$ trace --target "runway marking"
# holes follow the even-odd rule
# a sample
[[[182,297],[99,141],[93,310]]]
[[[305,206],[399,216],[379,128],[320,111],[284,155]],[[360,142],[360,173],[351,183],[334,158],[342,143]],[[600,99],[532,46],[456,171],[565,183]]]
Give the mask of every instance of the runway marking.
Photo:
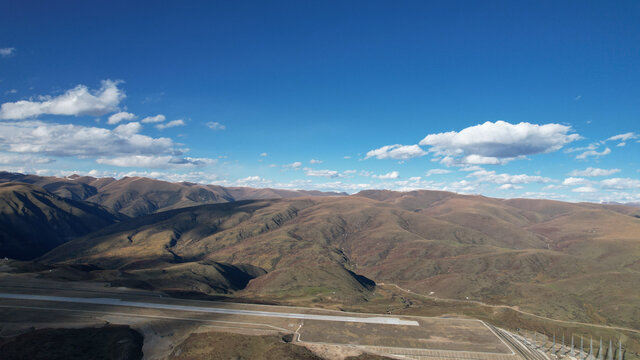
[[[85,298],[22,294],[18,294],[0,293],[0,298],[9,299],[42,301],[65,302],[104,305],[122,306],[168,310],[214,313],[235,315],[256,316],[280,318],[288,318],[327,321],[344,322],[367,323],[374,324],[397,325],[420,326],[417,321],[400,319],[391,317],[360,317],[307,314],[287,313],[272,312],[251,310],[226,309],[207,307],[177,305],[124,301],[120,299],[110,298]]]

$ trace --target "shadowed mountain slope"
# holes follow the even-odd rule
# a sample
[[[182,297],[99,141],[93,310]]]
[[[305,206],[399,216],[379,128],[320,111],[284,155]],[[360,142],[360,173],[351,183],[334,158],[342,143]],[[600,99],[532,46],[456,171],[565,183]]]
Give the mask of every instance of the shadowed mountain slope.
[[[6,257],[25,260],[32,259],[73,238],[107,226],[121,220],[124,216],[95,204],[61,198],[33,185],[18,183],[5,183],[0,185],[0,257]]]

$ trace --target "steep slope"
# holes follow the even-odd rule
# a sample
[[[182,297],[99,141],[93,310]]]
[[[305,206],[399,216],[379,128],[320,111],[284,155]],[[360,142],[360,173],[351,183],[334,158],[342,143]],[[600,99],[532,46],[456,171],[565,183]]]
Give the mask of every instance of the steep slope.
[[[6,257],[25,260],[34,258],[71,239],[88,233],[119,221],[123,216],[95,204],[61,198],[33,185],[17,183],[5,183],[0,185],[0,257]]]
[[[285,190],[265,188],[259,189],[244,187],[225,187],[214,185],[206,185],[184,182],[174,183],[141,177],[126,177],[117,180],[113,178],[98,178],[74,175],[64,178],[50,177],[4,172],[0,172],[0,183],[7,182],[21,182],[37,185],[54,194],[64,198],[88,201],[102,205],[129,216],[139,216],[161,211],[205,204],[220,203],[243,200],[288,198],[308,196],[328,196],[347,195],[342,193],[296,190]]]
[[[131,216],[137,216],[149,214],[157,211],[192,206],[202,204],[235,201],[221,186],[205,186],[189,183],[173,183],[138,177],[127,177],[109,183],[99,188],[97,193],[85,199],[94,202]]]

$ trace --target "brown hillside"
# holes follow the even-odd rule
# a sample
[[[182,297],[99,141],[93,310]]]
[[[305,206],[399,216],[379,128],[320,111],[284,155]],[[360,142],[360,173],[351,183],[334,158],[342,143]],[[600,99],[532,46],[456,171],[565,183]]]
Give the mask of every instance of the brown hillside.
[[[50,177],[4,172],[0,172],[0,183],[7,182],[19,182],[37,185],[54,194],[64,198],[88,201],[105,206],[129,216],[139,216],[161,211],[204,204],[221,203],[242,200],[290,198],[308,196],[326,196],[347,195],[331,192],[307,191],[302,190],[258,189],[243,187],[225,187],[214,185],[203,185],[185,182],[175,183],[140,177],[127,177],[117,180],[113,178],[98,178],[74,175],[64,178]]]
[[[169,263],[201,263],[205,261],[253,265],[268,272],[250,281],[237,295],[282,301],[305,299],[330,303],[351,303],[371,298],[373,285],[369,280],[395,284],[438,297],[480,300],[493,303],[515,305],[541,314],[582,321],[597,319],[628,326],[638,326],[640,322],[635,304],[640,302],[640,274],[637,260],[640,256],[640,219],[601,207],[551,202],[549,210],[539,201],[518,201],[515,207],[506,201],[475,196],[441,195],[438,201],[430,201],[421,209],[405,210],[396,203],[397,197],[381,201],[362,196],[251,201],[184,208],[137,218],[104,229],[61,246],[41,259],[49,263],[90,263],[108,269],[124,269],[156,259]],[[595,317],[592,309],[607,309]],[[405,195],[404,201],[416,202]]]
[[[5,183],[0,185],[0,257],[6,257],[25,260],[34,258],[71,239],[83,235],[119,221],[123,216],[98,205],[62,198],[52,194],[37,186],[19,183]]]

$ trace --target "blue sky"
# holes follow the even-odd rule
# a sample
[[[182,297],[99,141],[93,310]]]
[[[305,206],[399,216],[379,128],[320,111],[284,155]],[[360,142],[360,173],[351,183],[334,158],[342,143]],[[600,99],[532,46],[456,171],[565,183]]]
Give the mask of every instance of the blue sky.
[[[575,201],[640,201],[639,145],[640,85],[640,3],[633,1],[431,1],[315,1],[145,2],[1,2],[0,8],[0,169],[49,175],[146,176],[168,180],[260,187],[298,188],[354,192],[371,187],[399,190],[439,189],[501,197],[536,197]]]

